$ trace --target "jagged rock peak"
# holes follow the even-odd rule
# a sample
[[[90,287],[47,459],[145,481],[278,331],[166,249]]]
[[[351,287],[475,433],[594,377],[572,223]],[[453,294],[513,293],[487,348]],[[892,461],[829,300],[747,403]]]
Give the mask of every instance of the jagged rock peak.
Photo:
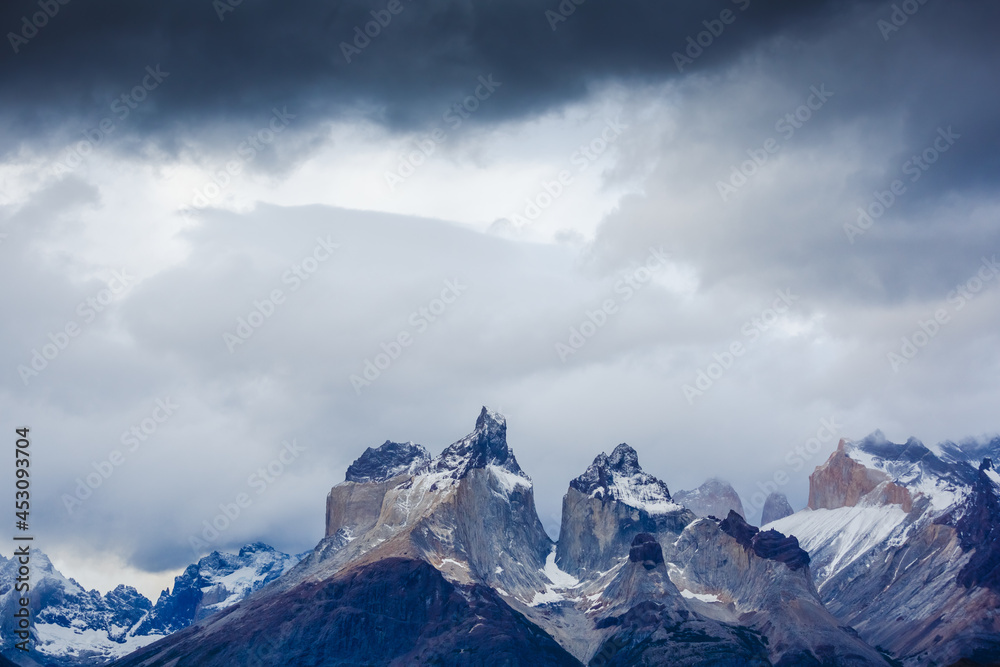
[[[503,415],[484,406],[476,422],[476,429],[469,435],[447,447],[435,461],[434,468],[437,472],[452,472],[454,478],[461,479],[471,470],[495,466],[528,479],[519,466],[506,441],[506,420]]]
[[[584,494],[608,500],[615,500],[630,506],[654,514],[681,510],[680,506],[673,502],[667,485],[655,477],[643,471],[638,461],[636,450],[622,442],[610,454],[600,453],[583,474],[570,482],[570,487]]]
[[[359,483],[377,482],[384,481],[401,474],[417,474],[428,467],[431,457],[428,451],[422,446],[411,442],[403,443],[392,442],[387,440],[384,444],[374,449],[370,447],[348,467],[345,481]]]
[[[629,557],[629,562],[636,562],[642,564],[645,569],[650,570],[654,569],[658,565],[664,563],[662,548],[655,538],[655,537],[648,533],[639,533],[633,540],[630,548]]]
[[[776,491],[769,494],[766,499],[762,509],[761,524],[766,525],[772,522],[786,517],[792,515],[794,511],[789,502],[786,496],[782,493]]]
[[[793,536],[787,536],[775,530],[761,531],[756,527],[749,524],[738,514],[731,509],[727,517],[718,523],[721,530],[732,537],[747,551],[751,551],[759,557],[783,563],[792,570],[797,570],[807,566],[810,562],[810,558],[807,552],[800,548],[797,538]]]

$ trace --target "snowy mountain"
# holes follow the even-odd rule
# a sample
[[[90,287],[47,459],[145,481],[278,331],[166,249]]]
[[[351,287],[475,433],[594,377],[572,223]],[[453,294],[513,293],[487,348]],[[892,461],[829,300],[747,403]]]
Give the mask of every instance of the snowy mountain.
[[[226,611],[209,617],[116,663],[116,667],[227,667],[234,664],[404,665],[653,665],[888,665],[886,660],[825,609],[812,582],[809,557],[793,536],[749,526],[736,511],[721,519],[700,519],[672,498],[665,483],[641,469],[636,451],[624,444],[603,455],[568,485],[558,546],[544,533],[535,511],[532,481],[521,469],[506,441],[506,420],[484,407],[472,432],[430,459],[422,446],[389,442],[366,450],[327,496],[327,536],[293,570]]]
[[[255,544],[243,548],[236,554],[214,552],[188,568],[175,582],[173,592],[165,590],[155,605],[131,587],[120,586],[102,596],[96,590],[87,591],[74,580],[61,574],[44,553],[36,549],[32,551],[32,591],[30,597],[35,615],[32,657],[40,663],[57,667],[104,664],[159,639],[199,619],[232,605],[278,576],[297,562],[295,557],[280,553],[265,545]],[[10,651],[14,642],[9,621],[16,603],[13,582],[16,570],[14,561],[3,559],[0,563],[0,613],[4,614],[0,627],[0,643],[5,651]]]
[[[819,595],[833,614],[856,629],[865,640],[892,653],[906,665],[951,664],[963,659],[978,660],[1000,656],[1000,587],[998,581],[1000,522],[1000,478],[992,468],[991,455],[1000,454],[1000,443],[944,443],[932,449],[913,439],[901,444],[889,443],[879,431],[858,442],[841,441],[836,452],[810,476],[810,508],[769,524],[780,531],[795,534],[811,556]]]
[[[556,552],[555,562],[564,570],[578,577],[586,578],[594,573],[607,570],[628,553],[633,539],[639,533],[669,533],[677,535],[695,518],[691,512],[672,500],[667,485],[641,469],[636,451],[626,444],[619,444],[610,455],[601,452],[583,474],[571,481],[563,501],[561,537]]]

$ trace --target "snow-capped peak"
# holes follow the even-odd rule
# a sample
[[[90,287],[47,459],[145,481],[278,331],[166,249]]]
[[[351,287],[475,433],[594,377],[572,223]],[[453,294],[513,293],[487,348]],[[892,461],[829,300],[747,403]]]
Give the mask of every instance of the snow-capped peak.
[[[358,483],[381,482],[401,474],[415,475],[426,470],[431,460],[429,452],[422,446],[411,442],[403,443],[392,442],[387,440],[384,444],[374,449],[370,447],[348,467],[345,481]]]
[[[886,439],[880,431],[876,431],[860,441],[844,443],[843,450],[849,458],[867,468],[885,473],[892,482],[908,489],[914,497],[922,495],[928,498],[934,511],[940,512],[953,506],[963,500],[976,479],[978,461],[972,461],[960,446],[948,442],[930,449],[917,439],[912,437],[902,444],[894,443]]]
[[[667,485],[655,477],[644,472],[639,464],[637,452],[627,444],[621,443],[610,454],[600,453],[583,474],[570,482],[570,487],[591,497],[604,498],[617,501],[652,514],[659,514],[681,510],[681,506],[672,501]]]
[[[476,427],[473,432],[449,446],[435,459],[431,467],[437,473],[447,473],[455,479],[462,479],[469,470],[495,467],[528,480],[518,464],[506,441],[506,420],[502,415],[484,406],[476,422]]]

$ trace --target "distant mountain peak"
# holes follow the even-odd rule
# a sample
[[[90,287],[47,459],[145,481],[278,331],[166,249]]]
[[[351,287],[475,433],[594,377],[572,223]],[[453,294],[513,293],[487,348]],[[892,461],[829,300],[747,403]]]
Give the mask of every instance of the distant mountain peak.
[[[401,474],[417,474],[427,468],[431,460],[429,452],[422,446],[411,442],[399,443],[388,440],[377,448],[368,448],[347,469],[345,481],[358,483],[381,482]]]
[[[629,444],[621,443],[610,454],[600,453],[584,473],[570,482],[570,487],[588,496],[617,501],[652,514],[675,511],[682,509],[672,499],[666,484],[654,476],[644,472],[639,463],[636,451]]]

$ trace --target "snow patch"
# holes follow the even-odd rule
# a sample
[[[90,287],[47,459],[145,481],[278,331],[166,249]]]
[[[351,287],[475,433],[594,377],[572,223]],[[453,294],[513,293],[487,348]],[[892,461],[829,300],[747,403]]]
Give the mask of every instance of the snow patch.
[[[695,599],[709,603],[720,603],[721,601],[717,595],[711,594],[698,594],[686,589],[680,591],[682,596],[688,599]]]
[[[512,493],[519,487],[523,487],[531,490],[532,484],[528,478],[492,464],[485,467],[493,475],[500,485],[509,496]]]
[[[561,570],[555,562],[556,553],[554,548],[547,556],[544,568],[541,570],[553,585],[557,588],[571,588],[579,585],[579,580],[572,575]]]

